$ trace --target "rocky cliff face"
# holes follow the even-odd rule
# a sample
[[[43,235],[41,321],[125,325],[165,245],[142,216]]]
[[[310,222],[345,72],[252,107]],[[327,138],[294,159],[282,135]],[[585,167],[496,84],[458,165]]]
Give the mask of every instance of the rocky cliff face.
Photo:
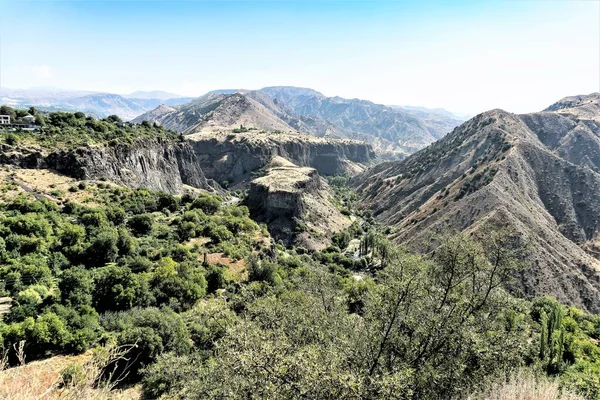
[[[51,169],[78,179],[96,179],[105,178],[116,183],[132,187],[144,187],[176,194],[183,190],[183,184],[206,190],[214,190],[214,186],[204,175],[196,154],[188,143],[176,143],[159,139],[147,141],[139,140],[130,145],[119,145],[112,147],[91,146],[78,148],[74,150],[61,150],[48,153],[40,151],[3,145],[0,161],[1,164],[10,164],[18,167]]]
[[[565,99],[550,108],[555,110],[518,116],[499,110],[488,111],[470,120],[436,143],[400,162],[380,164],[354,180],[361,194],[363,206],[369,207],[381,222],[394,228],[391,240],[418,249],[430,240],[432,234],[448,229],[469,232],[475,231],[485,224],[509,227],[531,242],[527,257],[528,269],[521,272],[519,291],[528,296],[548,294],[593,311],[600,311],[600,218],[600,125],[595,114],[590,115],[599,94]]]
[[[265,176],[252,180],[246,203],[255,219],[266,223],[272,236],[277,240],[281,240],[287,245],[297,245],[313,250],[318,250],[327,246],[333,233],[343,229],[350,225],[350,220],[341,214],[337,208],[330,202],[331,193],[329,188],[314,168],[304,167],[299,167],[280,157],[274,157],[268,168]]]
[[[226,182],[231,186],[247,182],[257,173],[266,167],[274,157],[280,156],[299,166],[305,166],[315,168],[322,175],[349,174],[353,175],[363,170],[365,165],[371,162],[375,156],[371,147],[365,143],[348,140],[322,139],[304,135],[266,134],[252,132],[239,134],[197,134],[188,136],[190,145],[193,149],[207,178],[212,179],[222,184]]]

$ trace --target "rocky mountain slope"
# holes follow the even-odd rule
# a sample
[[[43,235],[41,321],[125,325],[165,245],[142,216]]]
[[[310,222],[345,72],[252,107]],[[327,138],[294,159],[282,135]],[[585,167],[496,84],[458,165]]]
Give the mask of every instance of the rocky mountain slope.
[[[174,108],[168,108],[163,106],[135,118],[132,122],[137,123],[148,121],[162,125],[166,128],[188,134],[203,131],[230,131],[241,126],[252,127],[270,131],[297,132],[294,128],[274,114],[270,109],[250,96],[241,93],[225,94],[216,94],[210,93],[191,102]]]
[[[250,188],[246,202],[254,219],[266,223],[272,236],[288,245],[300,246],[313,250],[320,250],[329,245],[332,234],[348,227],[351,223],[350,219],[342,214],[330,200],[332,194],[327,184],[319,175],[316,169],[308,167],[299,167],[283,157],[275,156],[266,167],[266,174],[251,181]]]
[[[493,110],[476,116],[439,141],[402,161],[385,163],[368,170],[353,181],[359,190],[363,206],[371,209],[378,220],[393,228],[392,240],[417,248],[428,242],[432,234],[448,229],[472,232],[487,224],[511,227],[531,242],[527,257],[531,267],[522,273],[519,288],[526,295],[552,294],[562,301],[573,303],[594,311],[600,311],[600,264],[598,260],[600,211],[600,125],[597,108],[599,98],[597,94],[563,99],[543,112],[518,116],[501,110]]]
[[[232,129],[241,125],[261,130],[308,133],[320,137],[331,137],[357,139],[370,143],[380,153],[401,156],[411,153],[437,140],[462,121],[439,113],[429,113],[418,110],[399,109],[378,104],[363,100],[328,97],[311,89],[288,87],[269,87],[254,91],[241,90],[237,91],[228,90],[214,91],[187,104],[178,106],[173,110],[155,110],[137,117],[134,122],[148,121],[162,124],[167,128],[186,133],[219,129]]]

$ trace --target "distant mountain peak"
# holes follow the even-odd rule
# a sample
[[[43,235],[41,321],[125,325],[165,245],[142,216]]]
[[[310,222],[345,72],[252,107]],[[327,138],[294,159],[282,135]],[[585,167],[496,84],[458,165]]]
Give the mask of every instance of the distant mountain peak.
[[[573,114],[583,118],[600,120],[600,92],[595,92],[588,95],[581,95],[566,97],[553,104],[544,110],[548,112],[564,112]]]

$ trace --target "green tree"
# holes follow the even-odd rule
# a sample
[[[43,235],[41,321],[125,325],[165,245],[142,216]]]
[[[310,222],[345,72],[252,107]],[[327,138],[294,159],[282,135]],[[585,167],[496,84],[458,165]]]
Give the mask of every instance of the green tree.
[[[154,224],[154,219],[151,214],[143,214],[139,215],[135,215],[130,219],[128,224],[131,230],[137,235],[145,235],[151,232],[153,228]]]
[[[60,278],[59,285],[61,296],[61,302],[66,305],[71,306],[79,306],[86,305],[88,306],[92,304],[92,294],[94,290],[94,283],[90,272],[79,267],[73,267],[63,272]]]
[[[211,195],[201,195],[195,199],[192,203],[190,207],[192,209],[200,209],[205,213],[209,215],[213,215],[219,210],[221,203],[219,199],[215,196]]]
[[[88,264],[96,266],[100,266],[110,262],[114,262],[118,255],[119,249],[117,245],[118,243],[118,233],[113,229],[102,229],[97,234],[90,244],[87,250],[88,260]]]

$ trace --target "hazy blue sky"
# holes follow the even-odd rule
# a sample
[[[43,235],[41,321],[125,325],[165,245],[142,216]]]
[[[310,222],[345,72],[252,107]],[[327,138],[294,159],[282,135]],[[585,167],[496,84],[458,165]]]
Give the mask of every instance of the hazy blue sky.
[[[0,85],[11,88],[46,86],[124,93],[136,90],[162,90],[195,96],[217,88],[257,88],[275,85],[290,85],[314,88],[328,95],[362,98],[385,104],[418,105],[471,113],[497,107],[516,112],[536,111],[567,95],[582,94],[600,90],[600,1],[511,0],[441,1],[218,1],[32,1],[0,0]]]

